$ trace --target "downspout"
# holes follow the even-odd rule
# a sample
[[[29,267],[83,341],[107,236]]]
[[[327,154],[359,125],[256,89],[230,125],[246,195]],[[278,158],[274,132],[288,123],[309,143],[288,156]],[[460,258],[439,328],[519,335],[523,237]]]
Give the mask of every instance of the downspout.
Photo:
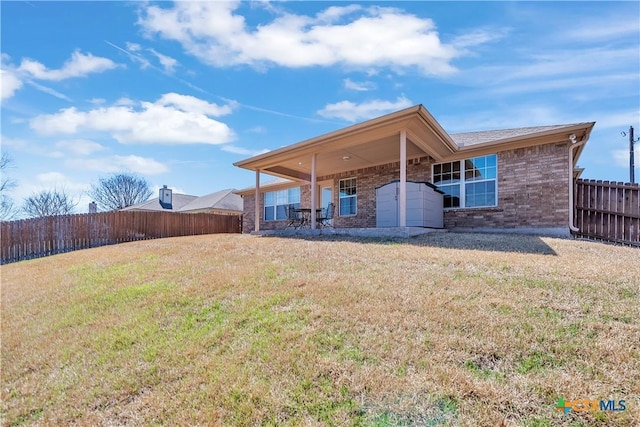
[[[574,180],[573,175],[574,169],[573,156],[574,150],[580,146],[584,145],[586,142],[586,138],[578,142],[575,134],[570,134],[569,137],[571,144],[569,151],[569,157],[568,161],[569,165],[569,229],[574,232],[578,232],[580,229],[574,225]]]

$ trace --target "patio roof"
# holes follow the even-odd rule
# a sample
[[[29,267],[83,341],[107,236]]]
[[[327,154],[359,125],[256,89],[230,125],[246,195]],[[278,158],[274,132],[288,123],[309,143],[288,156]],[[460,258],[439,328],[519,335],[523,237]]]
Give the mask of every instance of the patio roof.
[[[400,130],[407,130],[407,158],[414,158],[429,155],[437,159],[442,159],[456,151],[457,145],[425,108],[421,105],[412,107],[301,142],[244,160],[233,165],[251,170],[257,170],[285,178],[309,181],[311,170],[311,155],[317,154],[317,177],[396,161],[400,158],[398,141]]]
[[[562,141],[569,141],[569,134],[575,134],[578,142],[588,138],[594,122],[465,133],[449,135],[422,104],[415,106],[278,149],[234,163],[235,166],[296,181],[311,182],[311,158],[316,155],[316,176],[320,177],[400,161],[400,132],[406,131],[406,159],[430,156],[438,162],[449,161],[511,149]],[[578,158],[581,148],[575,151],[574,161]]]

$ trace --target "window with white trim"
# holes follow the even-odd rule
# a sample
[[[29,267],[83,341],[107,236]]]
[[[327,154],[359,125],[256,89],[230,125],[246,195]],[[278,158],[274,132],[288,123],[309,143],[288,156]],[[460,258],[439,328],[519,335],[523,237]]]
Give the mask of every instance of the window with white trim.
[[[287,220],[287,207],[300,208],[300,187],[270,192],[266,192],[264,195],[264,221]]]
[[[497,206],[497,155],[481,156],[469,159],[433,165],[433,184],[445,193],[444,198],[444,208],[456,208],[489,207]]]
[[[351,178],[347,179],[343,179],[339,181],[339,216],[347,216],[356,215],[357,211],[357,193],[356,178]]]

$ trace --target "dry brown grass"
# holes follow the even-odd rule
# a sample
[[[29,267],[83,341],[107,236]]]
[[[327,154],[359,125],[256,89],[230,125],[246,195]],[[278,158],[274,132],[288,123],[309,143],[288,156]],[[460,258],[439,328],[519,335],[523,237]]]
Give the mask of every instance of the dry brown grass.
[[[88,250],[2,266],[2,416],[4,425],[152,425],[460,425],[465,426],[640,425],[640,250],[582,241],[518,236],[439,234],[409,240],[260,238],[242,235],[218,235],[146,241]],[[626,399],[627,411],[562,414],[554,408],[558,399]]]

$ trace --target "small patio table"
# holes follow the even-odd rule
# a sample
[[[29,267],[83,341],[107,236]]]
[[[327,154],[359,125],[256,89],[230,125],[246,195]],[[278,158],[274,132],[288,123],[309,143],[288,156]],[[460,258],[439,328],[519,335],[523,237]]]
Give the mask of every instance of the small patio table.
[[[294,209],[294,212],[300,213],[301,220],[300,224],[298,228],[310,228],[311,226],[311,215],[312,209],[308,208],[296,208],[298,209]],[[317,207],[316,212],[316,217],[318,213],[322,211],[322,209]]]

